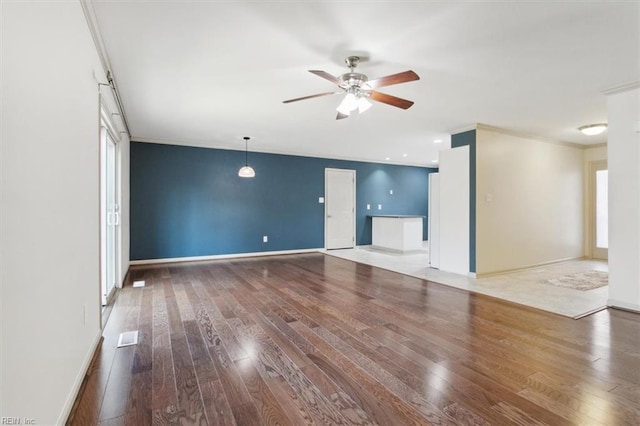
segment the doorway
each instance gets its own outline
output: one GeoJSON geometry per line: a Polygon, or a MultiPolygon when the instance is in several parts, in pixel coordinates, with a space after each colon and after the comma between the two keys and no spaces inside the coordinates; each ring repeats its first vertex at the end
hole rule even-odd
{"type": "Polygon", "coordinates": [[[591,198],[592,202],[591,213],[591,258],[608,260],[608,167],[605,161],[591,163],[591,198]]]}
{"type": "Polygon", "coordinates": [[[327,168],[325,171],[325,249],[331,249],[354,248],[355,242],[355,170],[339,169],[333,169],[327,168]]]}
{"type": "Polygon", "coordinates": [[[101,304],[106,307],[114,293],[119,274],[120,244],[120,235],[119,231],[120,223],[119,189],[118,182],[118,148],[116,134],[111,128],[107,115],[103,110],[101,121],[100,145],[101,159],[101,253],[101,304]]]}

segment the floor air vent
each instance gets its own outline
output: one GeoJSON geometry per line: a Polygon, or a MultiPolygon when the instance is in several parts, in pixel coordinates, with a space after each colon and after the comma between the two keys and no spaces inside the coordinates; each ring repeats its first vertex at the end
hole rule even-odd
{"type": "Polygon", "coordinates": [[[138,331],[136,330],[137,331],[133,331],[122,333],[120,334],[117,347],[123,347],[132,345],[136,345],[138,342],[138,331]]]}
{"type": "Polygon", "coordinates": [[[143,280],[139,280],[141,281],[134,281],[133,283],[133,287],[136,288],[145,287],[145,281],[143,280]]]}

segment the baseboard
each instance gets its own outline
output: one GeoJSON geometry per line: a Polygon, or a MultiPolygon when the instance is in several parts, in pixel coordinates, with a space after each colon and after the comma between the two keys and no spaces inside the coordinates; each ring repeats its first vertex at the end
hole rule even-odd
{"type": "Polygon", "coordinates": [[[129,282],[131,269],[130,266],[131,266],[130,261],[127,267],[127,270],[122,281],[118,287],[121,288],[125,287],[129,282]]]}
{"type": "Polygon", "coordinates": [[[607,304],[609,307],[629,311],[636,313],[640,313],[640,304],[636,304],[623,301],[614,299],[608,299],[607,304]]]}
{"type": "Polygon", "coordinates": [[[144,260],[134,260],[130,261],[130,266],[146,265],[170,263],[192,262],[196,262],[216,260],[251,257],[270,256],[293,254],[300,254],[316,252],[321,252],[324,248],[314,248],[312,249],[284,250],[280,251],[270,251],[260,252],[244,253],[228,254],[204,256],[185,257],[175,258],[148,259],[144,260]]]}
{"type": "Polygon", "coordinates": [[[533,268],[542,267],[564,262],[578,260],[583,260],[587,258],[584,256],[577,257],[561,259],[524,266],[516,268],[496,271],[479,273],[476,273],[476,278],[482,278],[487,277],[521,271],[533,268]]]}
{"type": "Polygon", "coordinates": [[[71,414],[85,378],[95,356],[96,351],[99,347],[102,340],[102,330],[100,329],[97,333],[95,338],[83,362],[80,370],[75,380],[70,393],[56,424],[63,425],[61,424],[66,424],[71,414]]]}

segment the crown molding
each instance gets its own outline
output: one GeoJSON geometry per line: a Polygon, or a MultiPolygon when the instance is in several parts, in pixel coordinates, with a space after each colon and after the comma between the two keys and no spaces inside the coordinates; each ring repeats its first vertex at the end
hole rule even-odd
{"type": "MultiPolygon", "coordinates": [[[[277,150],[267,150],[258,148],[254,145],[249,151],[249,154],[256,153],[280,155],[300,157],[315,158],[331,160],[350,161],[376,164],[393,165],[434,169],[439,169],[439,164],[428,163],[388,161],[377,161],[373,159],[361,157],[333,156],[277,150]]],[[[131,136],[130,142],[149,143],[160,144],[177,146],[199,148],[238,151],[245,152],[244,144],[233,145],[227,144],[217,144],[210,141],[184,141],[156,138],[146,138],[131,136]]]]}
{"type": "Polygon", "coordinates": [[[449,132],[450,135],[453,135],[462,133],[473,130],[476,130],[477,126],[477,122],[473,124],[469,125],[458,128],[449,132]]]}
{"type": "Polygon", "coordinates": [[[637,89],[640,89],[640,81],[637,81],[629,83],[603,90],[601,93],[606,96],[617,94],[637,89]]]}
{"type": "Polygon", "coordinates": [[[530,139],[534,139],[538,141],[548,143],[582,149],[588,149],[597,145],[586,145],[565,141],[545,137],[533,134],[489,125],[482,123],[476,123],[472,125],[462,127],[452,131],[450,134],[453,135],[472,130],[482,130],[495,132],[512,136],[530,139]]]}
{"type": "Polygon", "coordinates": [[[477,130],[481,130],[490,131],[507,135],[524,138],[530,139],[534,139],[541,142],[570,147],[580,149],[586,149],[593,145],[586,145],[565,141],[549,138],[533,134],[497,127],[492,126],[481,123],[477,123],[476,126],[477,130]]]}
{"type": "Polygon", "coordinates": [[[117,86],[115,79],[101,33],[97,17],[94,6],[94,0],[79,0],[90,33],[93,40],[97,55],[102,66],[103,75],[101,77],[102,81],[98,81],[99,89],[101,84],[106,84],[110,86],[115,105],[121,117],[126,133],[130,134],[128,122],[117,86]]]}
{"type": "Polygon", "coordinates": [[[590,145],[586,145],[585,148],[586,149],[604,148],[602,147],[606,148],[608,145],[606,142],[604,143],[590,145]]]}
{"type": "Polygon", "coordinates": [[[94,7],[92,0],[79,0],[91,35],[100,61],[102,65],[104,75],[103,77],[106,81],[106,77],[111,67],[106,51],[99,27],[94,7]]]}

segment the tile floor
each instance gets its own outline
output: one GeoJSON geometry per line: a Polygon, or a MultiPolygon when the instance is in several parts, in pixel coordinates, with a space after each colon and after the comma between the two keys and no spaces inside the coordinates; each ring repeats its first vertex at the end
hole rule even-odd
{"type": "Polygon", "coordinates": [[[575,290],[542,283],[541,281],[577,272],[588,270],[608,271],[607,261],[593,260],[574,260],[481,278],[475,278],[433,269],[428,266],[428,250],[404,254],[384,251],[364,246],[353,249],[327,250],[326,254],[378,267],[454,287],[495,297],[573,318],[578,318],[606,307],[608,296],[608,286],[586,291],[575,290]]]}

